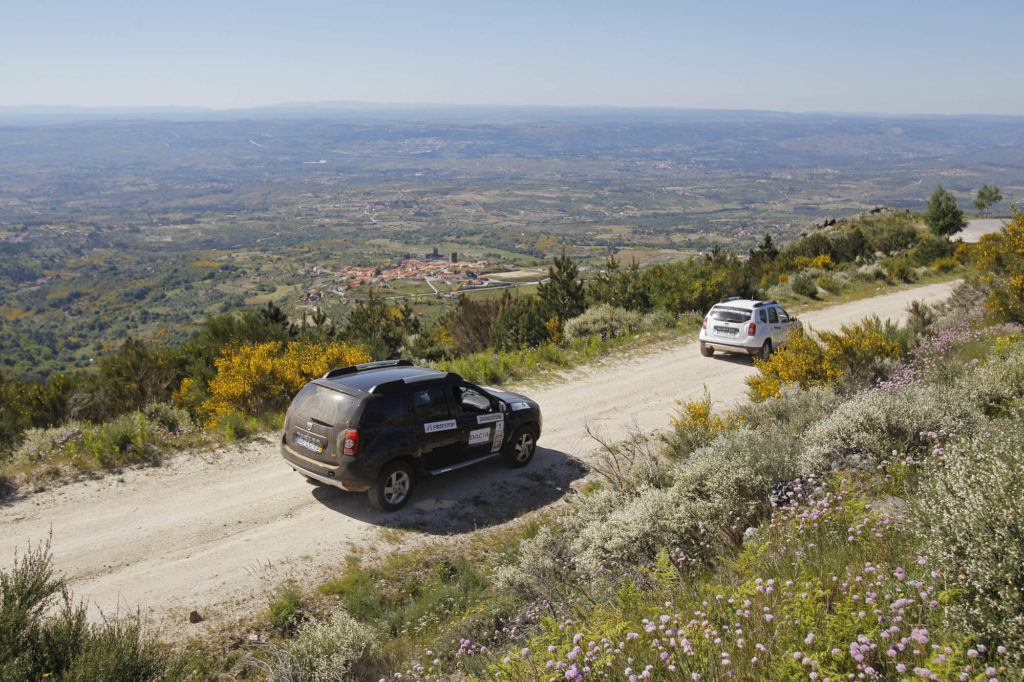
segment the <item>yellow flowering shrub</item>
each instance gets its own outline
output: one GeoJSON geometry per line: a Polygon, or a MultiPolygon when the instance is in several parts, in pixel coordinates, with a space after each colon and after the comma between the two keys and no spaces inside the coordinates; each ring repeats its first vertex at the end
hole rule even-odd
{"type": "Polygon", "coordinates": [[[767,360],[755,359],[754,364],[759,373],[746,379],[754,399],[763,399],[778,396],[782,385],[796,383],[803,387],[834,384],[842,374],[837,368],[826,361],[826,348],[802,329],[796,329],[790,333],[786,344],[774,352],[767,360]]]}
{"type": "Polygon", "coordinates": [[[712,414],[712,405],[710,396],[705,388],[704,398],[698,400],[684,401],[675,401],[678,408],[678,416],[672,418],[672,423],[675,428],[692,429],[697,429],[708,432],[712,435],[725,428],[725,423],[719,416],[712,414]]]}
{"type": "Polygon", "coordinates": [[[236,412],[248,417],[261,415],[273,410],[283,409],[294,395],[305,383],[335,367],[357,364],[371,359],[368,354],[343,343],[302,341],[292,343],[285,347],[282,341],[229,347],[215,362],[217,373],[208,388],[209,398],[203,402],[202,409],[209,417],[211,423],[236,412]]]}
{"type": "Polygon", "coordinates": [[[866,320],[851,327],[843,326],[839,332],[822,332],[818,341],[801,329],[791,332],[785,345],[772,354],[767,360],[755,359],[754,364],[760,373],[746,379],[753,398],[757,400],[779,396],[782,385],[795,384],[805,388],[813,386],[828,386],[836,384],[845,373],[852,370],[858,371],[880,357],[896,357],[901,351],[900,345],[886,334],[876,320],[866,320]]]}
{"type": "Polygon", "coordinates": [[[990,288],[988,304],[991,309],[1011,321],[1024,322],[1024,212],[1016,211],[1014,217],[1006,223],[1000,233],[983,236],[977,246],[975,253],[976,264],[981,273],[981,278],[990,288]]]}
{"type": "Polygon", "coordinates": [[[564,347],[565,343],[564,327],[563,322],[558,315],[546,320],[545,325],[552,343],[557,346],[564,347]]]}
{"type": "Polygon", "coordinates": [[[830,256],[826,254],[821,254],[814,258],[812,262],[813,266],[817,268],[828,270],[834,269],[835,265],[830,256]]]}

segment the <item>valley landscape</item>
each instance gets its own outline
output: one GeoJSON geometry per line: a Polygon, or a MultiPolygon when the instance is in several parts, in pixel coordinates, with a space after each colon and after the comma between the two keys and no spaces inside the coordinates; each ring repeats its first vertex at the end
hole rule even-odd
{"type": "Polygon", "coordinates": [[[879,207],[919,210],[940,183],[967,206],[982,183],[997,184],[1009,198],[1024,190],[1024,119],[1009,117],[901,117],[714,111],[542,108],[363,108],[339,106],[223,112],[124,111],[111,120],[81,120],[82,112],[3,110],[0,118],[0,367],[9,376],[38,379],[87,367],[128,336],[156,342],[182,342],[209,315],[276,303],[296,322],[319,306],[335,321],[372,288],[387,296],[403,297],[430,320],[440,315],[444,302],[425,281],[351,282],[332,274],[346,267],[385,268],[433,251],[474,263],[473,273],[540,267],[563,250],[584,267],[601,268],[609,255],[647,265],[681,260],[716,247],[744,254],[768,233],[779,241],[793,240],[824,222],[879,207]]]}

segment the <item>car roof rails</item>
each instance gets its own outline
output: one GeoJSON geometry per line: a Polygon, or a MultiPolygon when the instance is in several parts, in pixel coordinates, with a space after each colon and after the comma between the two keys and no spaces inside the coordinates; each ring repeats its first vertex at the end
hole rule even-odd
{"type": "Polygon", "coordinates": [[[778,304],[775,300],[763,300],[765,301],[760,301],[755,303],[753,307],[757,308],[766,305],[778,304]]]}
{"type": "Polygon", "coordinates": [[[720,303],[725,303],[734,301],[738,300],[742,300],[742,297],[738,296],[730,296],[732,297],[728,297],[721,300],[720,303]]]}
{"type": "Polygon", "coordinates": [[[409,366],[414,365],[411,361],[404,359],[392,359],[358,364],[340,368],[332,369],[323,375],[322,379],[329,379],[354,373],[364,371],[386,367],[409,366]]]}

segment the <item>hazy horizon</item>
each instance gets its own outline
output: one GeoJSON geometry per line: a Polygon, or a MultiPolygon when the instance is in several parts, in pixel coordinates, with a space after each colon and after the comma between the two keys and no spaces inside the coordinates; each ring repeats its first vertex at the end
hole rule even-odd
{"type": "Polygon", "coordinates": [[[1024,28],[1024,7],[1006,0],[885,3],[874,0],[849,5],[815,4],[784,0],[768,5],[743,0],[725,5],[700,2],[577,0],[552,4],[531,0],[510,4],[445,0],[428,6],[408,0],[368,3],[298,0],[285,6],[266,0],[127,5],[109,0],[86,4],[57,0],[45,3],[19,3],[7,9],[0,31],[0,64],[5,80],[0,107],[197,108],[220,111],[341,102],[388,106],[604,107],[894,115],[1024,115],[1024,93],[1015,87],[1024,47],[1012,38],[1024,28]]]}

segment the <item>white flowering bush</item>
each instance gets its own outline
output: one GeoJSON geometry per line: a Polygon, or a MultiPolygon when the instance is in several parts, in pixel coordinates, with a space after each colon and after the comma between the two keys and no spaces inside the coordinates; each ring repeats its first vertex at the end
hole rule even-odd
{"type": "Polygon", "coordinates": [[[944,575],[950,588],[962,592],[952,607],[972,630],[989,642],[998,642],[1006,646],[1017,663],[1024,663],[1024,495],[1024,415],[1018,412],[1009,418],[995,421],[979,433],[959,440],[947,448],[944,466],[935,470],[913,508],[913,516],[926,553],[944,575]]]}
{"type": "Polygon", "coordinates": [[[602,304],[590,308],[580,315],[567,321],[564,328],[564,335],[568,342],[591,336],[598,336],[602,339],[606,339],[640,329],[644,322],[644,317],[640,312],[630,311],[607,304],[602,304]]]}
{"type": "Polygon", "coordinates": [[[664,547],[679,548],[691,557],[709,556],[724,544],[736,543],[745,528],[767,514],[770,507],[769,492],[773,482],[796,477],[796,451],[786,434],[740,428],[723,432],[707,446],[696,450],[687,458],[677,463],[670,472],[671,484],[666,487],[643,486],[629,493],[603,492],[586,499],[561,520],[565,535],[572,538],[574,552],[581,564],[593,571],[610,564],[646,564],[664,547]]]}
{"type": "Polygon", "coordinates": [[[291,665],[287,675],[275,675],[275,679],[308,680],[319,682],[341,682],[354,679],[361,679],[361,666],[375,651],[377,637],[371,629],[358,621],[342,608],[337,608],[328,619],[313,618],[302,623],[298,629],[296,637],[287,643],[286,651],[291,665]]]}
{"type": "Polygon", "coordinates": [[[736,417],[756,429],[766,429],[787,434],[792,437],[798,437],[814,423],[832,412],[840,401],[832,387],[812,386],[805,389],[797,384],[788,384],[780,387],[780,395],[759,401],[745,403],[736,410],[736,417]]]}
{"type": "Polygon", "coordinates": [[[645,330],[654,331],[675,327],[677,324],[677,318],[671,313],[663,309],[658,309],[643,315],[641,327],[645,330]]]}
{"type": "Polygon", "coordinates": [[[907,385],[891,391],[874,390],[864,391],[838,406],[832,414],[812,425],[807,431],[797,465],[802,474],[820,472],[842,464],[878,464],[888,459],[894,450],[900,452],[923,447],[926,443],[923,434],[931,432],[964,433],[973,429],[983,418],[977,407],[960,391],[944,387],[907,385]]]}
{"type": "Polygon", "coordinates": [[[517,562],[503,564],[497,567],[491,577],[497,590],[528,601],[545,601],[555,603],[561,601],[567,593],[573,590],[578,582],[589,583],[589,577],[579,575],[575,572],[569,538],[556,532],[549,526],[542,526],[536,535],[521,542],[519,550],[520,554],[517,562]]]}
{"type": "Polygon", "coordinates": [[[986,362],[965,373],[961,381],[964,392],[972,403],[988,414],[997,413],[1012,401],[1024,395],[1024,344],[1014,343],[1001,352],[991,355],[986,362]]]}

